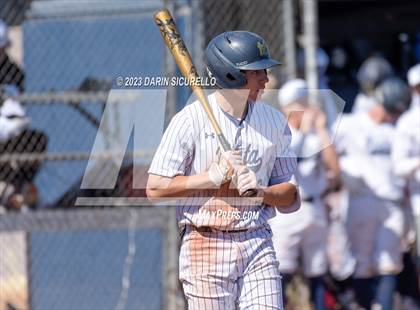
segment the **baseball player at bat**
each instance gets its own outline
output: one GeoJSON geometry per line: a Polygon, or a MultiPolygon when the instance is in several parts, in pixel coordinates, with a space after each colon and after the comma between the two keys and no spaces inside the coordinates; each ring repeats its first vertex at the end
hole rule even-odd
{"type": "Polygon", "coordinates": [[[167,197],[182,196],[186,197],[177,208],[177,218],[182,235],[179,264],[180,276],[189,309],[282,309],[282,298],[281,279],[271,238],[272,232],[266,221],[276,215],[276,209],[282,212],[292,212],[298,209],[300,204],[298,188],[292,177],[297,165],[295,156],[289,147],[291,136],[286,120],[280,112],[258,100],[268,80],[266,69],[281,64],[270,57],[267,45],[261,36],[245,31],[224,32],[211,40],[205,51],[207,73],[217,81],[217,89],[207,97],[215,117],[232,151],[222,150],[206,114],[199,101],[189,104],[174,116],[167,128],[150,166],[147,193],[149,199],[155,200],[167,197]],[[232,199],[221,198],[218,189],[232,179],[230,187],[238,194],[232,199]],[[240,199],[239,195],[249,189],[258,189],[257,197],[240,199]],[[255,203],[247,204],[242,199],[251,199],[255,203]]]}

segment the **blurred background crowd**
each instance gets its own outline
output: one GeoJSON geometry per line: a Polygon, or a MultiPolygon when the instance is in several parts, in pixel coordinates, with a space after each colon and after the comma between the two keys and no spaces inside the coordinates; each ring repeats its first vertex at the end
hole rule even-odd
{"type": "Polygon", "coordinates": [[[419,95],[420,63],[407,70],[407,82],[396,75],[390,63],[381,56],[375,54],[366,59],[359,68],[357,75],[360,87],[351,112],[334,117],[330,126],[328,120],[328,105],[336,99],[332,93],[321,90],[311,91],[304,79],[293,79],[286,82],[278,91],[278,104],[287,116],[292,133],[292,147],[298,157],[298,179],[302,202],[300,210],[291,214],[278,214],[271,222],[274,244],[284,278],[286,308],[310,307],[306,305],[297,306],[294,302],[293,277],[297,274],[303,276],[309,289],[308,296],[314,309],[323,309],[341,307],[351,309],[419,309],[419,250],[416,246],[416,236],[419,231],[420,157],[420,118],[419,95]]]}
{"type": "MultiPolygon", "coordinates": [[[[81,189],[81,184],[95,139],[99,138],[105,149],[104,158],[112,162],[112,145],[122,134],[115,121],[121,111],[116,104],[107,118],[103,117],[110,90],[118,88],[115,84],[116,77],[174,76],[179,74],[161,39],[152,17],[157,8],[168,7],[173,13],[199,72],[203,72],[203,51],[208,41],[216,35],[226,30],[250,30],[266,38],[272,57],[283,60],[283,67],[269,72],[270,82],[262,99],[287,114],[292,133],[292,145],[299,159],[298,174],[303,203],[298,213],[273,220],[274,240],[285,283],[286,309],[394,309],[419,309],[419,247],[416,238],[420,231],[420,41],[420,4],[413,0],[351,1],[277,0],[206,0],[0,0],[0,252],[0,309],[103,307],[174,308],[169,295],[181,295],[165,289],[164,262],[153,258],[164,250],[163,234],[152,235],[152,240],[145,238],[152,230],[135,231],[137,239],[120,235],[121,231],[132,232],[130,222],[115,231],[110,228],[105,232],[99,213],[104,210],[85,207],[85,216],[74,218],[77,197],[145,197],[143,188],[133,189],[133,176],[144,181],[148,165],[162,133],[153,131],[157,123],[166,123],[185,104],[190,92],[187,87],[169,88],[164,113],[155,113],[141,120],[138,132],[153,132],[143,137],[151,147],[142,150],[138,158],[126,153],[114,188],[81,189]],[[143,297],[135,296],[135,288],[120,284],[128,266],[141,266],[147,281],[159,283],[143,297]],[[114,258],[115,270],[124,269],[121,274],[96,262],[110,255],[100,251],[106,243],[114,258]],[[67,212],[57,220],[64,225],[52,225],[51,212],[59,210],[67,212]],[[142,246],[157,243],[130,257],[131,249],[142,246]],[[129,250],[117,251],[122,240],[128,245],[129,250]],[[70,228],[74,222],[82,223],[75,234],[70,228]],[[48,293],[51,287],[60,288],[60,295],[48,293]],[[73,297],[89,290],[76,304],[73,297]],[[85,272],[90,273],[90,284],[82,279],[85,272]],[[79,253],[83,260],[69,268],[77,260],[74,253],[79,253]],[[89,288],[96,281],[105,287],[89,288]],[[73,281],[65,281],[70,273],[73,281]],[[58,266],[50,271],[48,265],[58,266]]],[[[97,168],[92,178],[99,178],[103,169],[97,168]]],[[[122,207],[115,216],[127,214],[122,207]]]]}

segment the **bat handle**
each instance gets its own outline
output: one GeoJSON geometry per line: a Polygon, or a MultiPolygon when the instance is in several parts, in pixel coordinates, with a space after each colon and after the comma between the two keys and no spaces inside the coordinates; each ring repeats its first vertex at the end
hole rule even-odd
{"type": "Polygon", "coordinates": [[[258,190],[256,189],[248,189],[248,190],[244,192],[241,196],[242,197],[256,197],[258,192],[258,190]]]}
{"type": "Polygon", "coordinates": [[[223,151],[230,151],[232,149],[229,143],[226,139],[222,132],[218,133],[217,132],[217,137],[219,141],[221,148],[222,146],[223,151]]]}

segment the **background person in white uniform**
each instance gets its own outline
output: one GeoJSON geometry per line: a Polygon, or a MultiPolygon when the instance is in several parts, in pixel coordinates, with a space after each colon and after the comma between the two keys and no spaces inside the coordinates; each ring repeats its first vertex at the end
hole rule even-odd
{"type": "Polygon", "coordinates": [[[419,257],[420,251],[420,244],[419,240],[420,228],[420,63],[409,70],[407,76],[412,92],[412,97],[410,109],[403,114],[397,123],[395,137],[392,150],[392,156],[394,172],[399,176],[404,178],[407,182],[407,191],[409,198],[412,213],[414,216],[417,244],[417,270],[420,266],[420,261],[419,257]]]}
{"type": "Polygon", "coordinates": [[[358,71],[357,75],[357,79],[361,89],[361,91],[356,97],[352,109],[352,113],[368,112],[373,106],[376,102],[375,95],[374,97],[375,88],[384,80],[389,77],[393,74],[393,69],[390,63],[384,58],[380,56],[375,55],[368,58],[363,62],[358,71]]]}
{"type": "Polygon", "coordinates": [[[408,107],[410,100],[409,87],[400,79],[394,77],[387,79],[378,86],[375,92],[376,104],[366,113],[361,113],[345,116],[335,125],[336,137],[335,142],[340,158],[341,177],[343,182],[349,191],[349,199],[347,225],[348,235],[350,239],[352,253],[356,260],[356,268],[353,277],[353,285],[358,303],[364,308],[369,309],[374,301],[384,309],[392,309],[393,297],[396,284],[396,276],[402,269],[401,241],[403,236],[404,222],[402,207],[404,181],[393,174],[391,158],[391,147],[394,140],[395,132],[394,125],[398,118],[408,107]]]}
{"type": "Polygon", "coordinates": [[[328,231],[328,224],[326,208],[322,200],[322,196],[329,186],[329,182],[337,179],[339,173],[337,157],[334,148],[330,144],[330,137],[327,128],[326,116],[319,109],[308,105],[307,85],[304,80],[297,79],[288,82],[279,90],[279,98],[280,106],[286,115],[292,134],[291,147],[298,157],[298,164],[296,176],[299,183],[302,202],[301,207],[297,212],[285,215],[279,214],[269,221],[273,231],[273,241],[279,263],[280,270],[285,279],[285,285],[289,284],[292,274],[297,271],[300,253],[302,255],[304,276],[309,280],[310,288],[310,297],[315,309],[325,309],[324,298],[325,289],[323,282],[323,277],[328,270],[326,252],[326,246],[328,231]]]}

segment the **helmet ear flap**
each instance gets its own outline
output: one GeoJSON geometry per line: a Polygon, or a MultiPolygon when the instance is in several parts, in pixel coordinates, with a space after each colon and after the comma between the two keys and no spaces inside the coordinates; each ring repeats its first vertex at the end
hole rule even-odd
{"type": "Polygon", "coordinates": [[[378,101],[388,112],[393,113],[401,113],[405,111],[408,107],[411,99],[411,95],[410,90],[407,84],[402,80],[396,77],[392,77],[385,80],[376,88],[375,92],[375,96],[378,101]]]}
{"type": "Polygon", "coordinates": [[[229,84],[232,86],[229,88],[238,88],[242,87],[246,85],[246,78],[244,73],[240,71],[236,72],[231,72],[227,73],[225,77],[229,82],[229,84]]]}
{"type": "Polygon", "coordinates": [[[219,49],[216,48],[206,53],[206,62],[207,64],[206,69],[209,76],[216,78],[216,85],[221,88],[238,88],[243,87],[246,83],[245,74],[238,69],[221,53],[219,49]]]}

